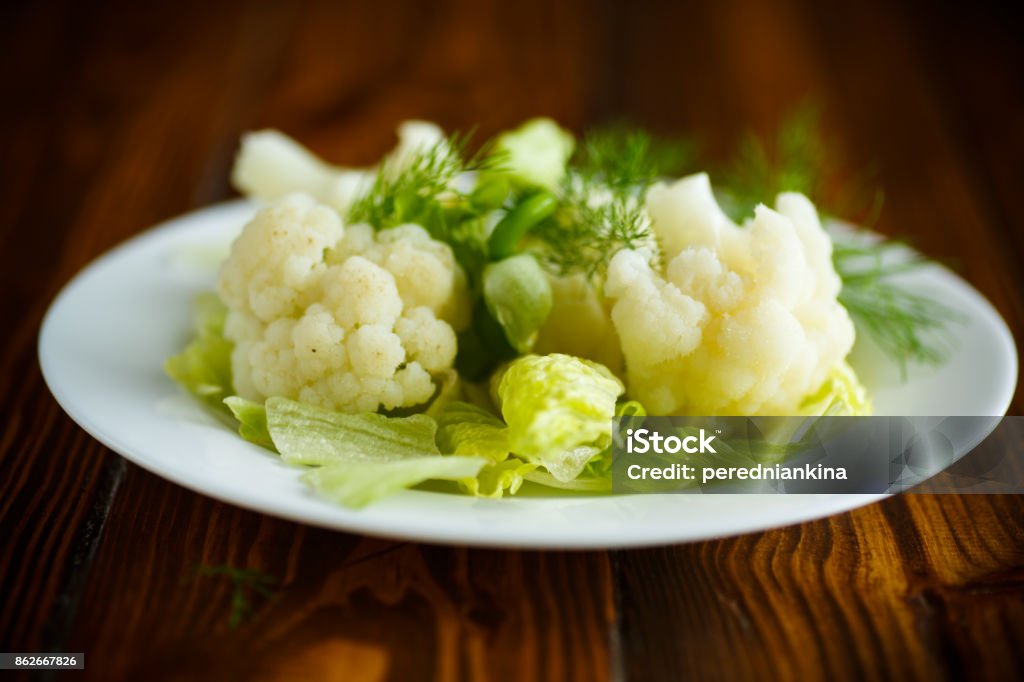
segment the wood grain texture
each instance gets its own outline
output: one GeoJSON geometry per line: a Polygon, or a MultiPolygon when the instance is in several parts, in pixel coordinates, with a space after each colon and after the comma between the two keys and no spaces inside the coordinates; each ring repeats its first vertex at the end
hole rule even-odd
{"type": "Polygon", "coordinates": [[[111,513],[104,547],[123,548],[100,552],[92,572],[103,577],[87,586],[80,619],[69,646],[104,662],[104,672],[114,679],[152,678],[161,679],[298,679],[302,670],[312,679],[604,679],[609,666],[606,642],[613,618],[610,568],[605,555],[582,553],[515,553],[428,546],[364,538],[303,527],[208,501],[133,468],[111,513]],[[278,577],[281,586],[275,597],[259,604],[255,616],[235,631],[228,626],[230,584],[214,578],[194,577],[192,569],[199,564],[248,566],[278,577]],[[136,646],[145,637],[144,652],[136,646]]]}
{"type": "MultiPolygon", "coordinates": [[[[732,539],[630,552],[503,552],[417,545],[316,530],[213,502],[128,465],[77,429],[47,394],[35,358],[35,337],[45,307],[68,277],[105,249],[160,220],[231,195],[226,176],[239,132],[263,126],[280,127],[338,163],[369,164],[391,145],[395,123],[414,116],[489,134],[535,114],[551,115],[573,128],[624,117],[663,132],[700,131],[708,157],[722,158],[744,130],[769,131],[799,100],[812,95],[825,103],[828,132],[844,146],[835,171],[841,178],[876,163],[888,197],[878,229],[911,237],[929,254],[948,257],[1000,309],[1018,338],[1024,338],[1024,210],[1018,199],[1024,155],[1024,48],[1013,32],[1020,18],[988,8],[950,10],[911,3],[716,2],[381,2],[79,3],[48,0],[0,7],[0,83],[10,105],[0,109],[0,285],[0,311],[9,326],[0,346],[0,471],[0,650],[86,650],[89,679],[590,680],[761,679],[1007,679],[1024,673],[1024,499],[1012,496],[905,496],[828,519],[732,539]],[[231,583],[195,573],[197,565],[229,565],[261,570],[277,580],[273,598],[254,600],[252,618],[230,628],[231,583]]],[[[1019,390],[1011,413],[1024,410],[1019,390]]]]}

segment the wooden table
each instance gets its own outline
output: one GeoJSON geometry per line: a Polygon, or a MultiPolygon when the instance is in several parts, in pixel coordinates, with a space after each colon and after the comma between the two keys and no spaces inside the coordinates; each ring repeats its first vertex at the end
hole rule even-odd
{"type": "Polygon", "coordinates": [[[904,496],[817,522],[713,542],[620,552],[513,552],[419,545],[323,531],[220,504],[150,475],[97,444],[62,413],[41,381],[34,348],[41,315],[60,286],[96,255],[160,220],[231,196],[226,177],[240,131],[262,126],[281,127],[333,161],[368,164],[391,145],[395,123],[412,115],[487,134],[543,113],[575,129],[622,115],[662,131],[699,130],[712,157],[725,154],[743,129],[770,130],[793,104],[810,93],[825,103],[827,129],[844,144],[840,175],[876,162],[887,199],[878,229],[911,236],[927,254],[954,258],[961,272],[992,301],[1023,340],[1024,182],[1024,56],[1019,17],[963,7],[955,11],[865,1],[842,6],[799,0],[699,4],[494,1],[331,3],[85,3],[49,1],[5,3],[1,11],[3,182],[0,186],[3,333],[0,404],[0,651],[87,651],[89,679],[583,680],[959,678],[1006,679],[1024,674],[1024,498],[1005,496],[904,496]],[[274,576],[277,591],[235,629],[229,623],[232,582],[195,573],[196,565],[249,568],[274,576]]]}

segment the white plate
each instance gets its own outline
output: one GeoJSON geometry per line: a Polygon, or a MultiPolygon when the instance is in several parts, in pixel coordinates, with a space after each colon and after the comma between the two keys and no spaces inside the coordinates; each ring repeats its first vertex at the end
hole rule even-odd
{"type": "MultiPolygon", "coordinates": [[[[299,470],[281,464],[276,457],[240,439],[234,432],[209,416],[162,373],[165,358],[181,349],[189,337],[192,296],[212,286],[214,269],[197,265],[203,250],[223,249],[253,213],[252,204],[236,201],[193,212],[138,236],[93,262],[62,291],[48,312],[40,335],[39,354],[45,380],[60,404],[77,423],[105,445],[149,471],[188,488],[232,504],[289,519],[335,529],[430,542],[527,548],[605,548],[663,544],[743,533],[823,517],[877,500],[881,495],[643,495],[604,497],[519,497],[494,500],[422,491],[406,491],[362,510],[345,509],[314,498],[298,480],[299,470]]],[[[960,415],[1004,415],[1017,383],[1017,356],[1012,337],[1000,316],[982,296],[951,272],[936,266],[914,273],[912,283],[964,312],[970,322],[958,331],[958,347],[950,361],[938,370],[912,369],[909,382],[901,383],[897,369],[865,343],[854,355],[879,414],[960,415]]]]}

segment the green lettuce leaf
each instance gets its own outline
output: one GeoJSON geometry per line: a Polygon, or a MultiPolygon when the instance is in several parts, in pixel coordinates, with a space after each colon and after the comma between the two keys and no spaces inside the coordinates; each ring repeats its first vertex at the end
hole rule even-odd
{"type": "MultiPolygon", "coordinates": [[[[611,472],[613,460],[611,445],[588,462],[576,478],[563,482],[542,469],[525,473],[525,479],[530,482],[552,488],[577,492],[600,493],[610,492],[612,488],[611,472]]],[[[640,426],[647,411],[639,401],[630,400],[617,404],[614,415],[625,419],[620,425],[623,430],[631,425],[640,426]]]]}
{"type": "Polygon", "coordinates": [[[475,476],[459,480],[460,488],[468,494],[482,497],[499,498],[506,494],[514,495],[523,483],[525,475],[537,468],[537,464],[523,461],[510,455],[507,426],[495,415],[475,405],[463,402],[452,402],[438,418],[439,425],[437,436],[438,446],[444,454],[485,458],[488,462],[475,476]]]}
{"type": "Polygon", "coordinates": [[[332,501],[351,507],[362,507],[394,493],[429,480],[462,480],[476,476],[486,462],[480,458],[468,457],[428,456],[386,461],[343,462],[311,470],[301,477],[318,494],[332,501]]]}
{"type": "Polygon", "coordinates": [[[834,368],[819,390],[802,401],[799,410],[801,416],[863,416],[872,414],[872,406],[866,390],[848,363],[844,362],[834,368]]]}
{"type": "Polygon", "coordinates": [[[503,462],[510,454],[507,426],[503,422],[491,413],[479,407],[463,402],[453,402],[438,416],[437,445],[442,453],[463,456],[476,456],[483,457],[495,463],[503,462]]]}
{"type": "Polygon", "coordinates": [[[558,480],[564,482],[574,479],[583,471],[589,461],[611,445],[612,419],[616,413],[616,399],[625,391],[622,383],[606,368],[594,362],[562,354],[552,354],[544,356],[529,355],[516,359],[496,378],[496,391],[502,414],[509,429],[509,442],[512,453],[528,461],[540,464],[558,480]]]}
{"type": "Polygon", "coordinates": [[[284,460],[295,464],[319,466],[345,462],[385,462],[440,454],[435,441],[437,425],[435,420],[422,414],[405,417],[389,417],[375,413],[345,414],[275,396],[266,401],[267,425],[271,439],[284,460]]]}
{"type": "Polygon", "coordinates": [[[501,462],[488,462],[475,476],[459,480],[459,487],[468,494],[480,497],[501,498],[504,494],[515,495],[528,475],[539,466],[535,463],[526,462],[514,457],[509,457],[501,462]]]}
{"type": "Polygon", "coordinates": [[[610,475],[592,476],[582,475],[567,481],[559,480],[545,470],[528,471],[524,476],[525,480],[547,487],[578,492],[604,493],[612,491],[612,480],[610,475]]]}
{"type": "Polygon", "coordinates": [[[239,423],[238,431],[240,436],[249,441],[275,452],[275,447],[270,435],[267,422],[267,413],[264,404],[235,396],[231,396],[223,400],[239,423]]]}
{"type": "Polygon", "coordinates": [[[222,401],[233,393],[231,363],[232,343],[223,337],[223,330],[227,309],[213,292],[199,295],[194,302],[193,324],[197,335],[182,352],[167,359],[164,366],[166,374],[210,408],[222,415],[230,415],[230,410],[222,401]]]}

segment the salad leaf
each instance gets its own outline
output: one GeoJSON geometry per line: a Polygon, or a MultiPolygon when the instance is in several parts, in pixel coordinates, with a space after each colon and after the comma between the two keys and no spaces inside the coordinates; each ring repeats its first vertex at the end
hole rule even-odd
{"type": "Polygon", "coordinates": [[[547,487],[578,492],[604,493],[612,491],[612,480],[609,475],[595,476],[581,476],[565,481],[561,480],[544,470],[539,469],[527,472],[524,476],[525,480],[534,483],[547,487]]]}
{"type": "Polygon", "coordinates": [[[222,401],[233,393],[232,385],[231,354],[234,345],[222,336],[227,309],[214,292],[199,294],[194,303],[193,323],[197,335],[182,352],[167,359],[164,366],[166,374],[209,407],[223,416],[229,415],[229,409],[222,401]]]}
{"type": "Polygon", "coordinates": [[[499,498],[506,494],[514,495],[523,483],[527,474],[537,468],[537,464],[524,461],[510,455],[507,426],[493,414],[475,405],[462,402],[453,402],[438,418],[439,424],[437,440],[442,453],[460,456],[471,456],[485,458],[488,463],[474,476],[458,480],[460,488],[468,494],[482,497],[499,498]]]}
{"type": "Polygon", "coordinates": [[[851,367],[845,361],[832,370],[830,375],[818,391],[804,399],[800,406],[800,414],[808,416],[858,416],[871,414],[872,407],[866,391],[851,367]]]}
{"type": "Polygon", "coordinates": [[[480,469],[476,476],[459,480],[459,487],[468,494],[480,497],[500,498],[507,494],[512,495],[516,494],[528,475],[539,466],[535,463],[526,462],[514,457],[510,457],[501,462],[490,462],[480,469]]]}
{"type": "Polygon", "coordinates": [[[437,424],[433,418],[420,414],[404,417],[389,417],[375,413],[345,414],[279,397],[266,400],[266,416],[270,437],[284,460],[292,463],[306,465],[327,465],[342,462],[385,462],[440,454],[435,443],[437,424]]]}
{"type": "Polygon", "coordinates": [[[484,269],[483,282],[484,299],[489,312],[501,326],[509,343],[520,354],[532,349],[539,330],[550,314],[553,304],[553,296],[549,279],[534,257],[529,254],[520,254],[489,265],[484,269]]]}
{"type": "Polygon", "coordinates": [[[528,355],[514,360],[495,380],[502,414],[508,426],[511,451],[524,459],[544,466],[556,479],[565,482],[578,476],[590,460],[611,445],[612,419],[616,412],[616,398],[624,392],[623,384],[606,368],[594,362],[562,354],[551,354],[546,356],[528,355]]]}
{"type": "Polygon", "coordinates": [[[239,435],[249,441],[275,452],[275,448],[268,429],[266,408],[264,404],[242,398],[238,396],[231,396],[224,399],[224,403],[231,411],[239,423],[239,435]]]}
{"type": "Polygon", "coordinates": [[[361,507],[399,491],[430,480],[461,480],[474,477],[486,463],[484,459],[471,457],[427,456],[403,459],[378,461],[344,462],[314,469],[303,475],[302,479],[320,495],[335,502],[351,507],[361,507]]]}
{"type": "MultiPolygon", "coordinates": [[[[526,480],[539,485],[552,488],[577,492],[596,493],[606,493],[612,490],[611,470],[613,461],[611,445],[597,456],[591,459],[577,477],[567,481],[561,481],[542,469],[525,473],[526,480]]],[[[620,432],[630,427],[639,428],[642,424],[647,411],[639,401],[629,400],[617,404],[615,411],[615,417],[625,418],[620,422],[620,432]]]]}
{"type": "Polygon", "coordinates": [[[453,402],[438,416],[437,445],[442,453],[463,456],[474,456],[483,457],[494,463],[504,462],[510,452],[507,427],[501,420],[486,410],[466,402],[453,402]]]}

